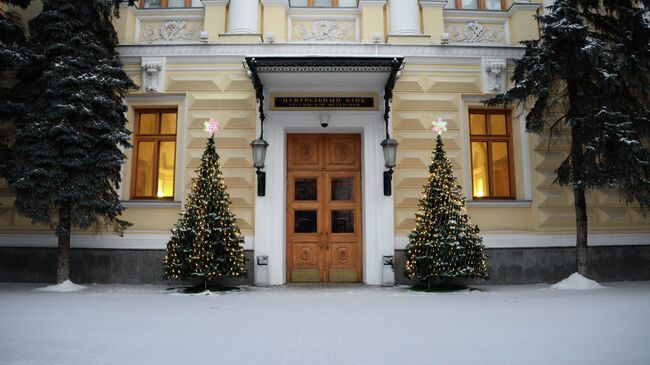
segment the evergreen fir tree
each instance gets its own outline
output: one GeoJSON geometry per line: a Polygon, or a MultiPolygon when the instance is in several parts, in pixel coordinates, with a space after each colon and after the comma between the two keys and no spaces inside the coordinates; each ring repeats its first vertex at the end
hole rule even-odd
{"type": "Polygon", "coordinates": [[[565,139],[571,142],[568,154],[558,167],[556,183],[572,187],[576,217],[578,272],[584,276],[588,275],[586,190],[618,188],[624,203],[638,202],[643,213],[650,207],[650,150],[642,141],[650,135],[650,28],[648,7],[650,1],[642,0],[646,7],[640,7],[636,0],[557,0],[539,20],[542,26],[540,39],[523,42],[526,48],[525,55],[517,61],[513,77],[514,86],[509,90],[487,101],[487,105],[504,105],[519,103],[527,110],[526,127],[529,132],[540,134],[551,142],[557,139],[565,139]]]}
{"type": "Polygon", "coordinates": [[[436,146],[429,169],[430,175],[422,197],[419,201],[419,210],[416,214],[416,226],[409,236],[409,242],[406,248],[405,276],[430,285],[434,279],[467,278],[487,278],[486,257],[478,226],[472,225],[465,207],[465,199],[453,173],[451,162],[447,159],[441,136],[439,133],[436,140],[436,146]]]}
{"type": "Polygon", "coordinates": [[[41,58],[20,69],[19,83],[12,89],[16,99],[28,105],[14,115],[15,143],[12,147],[8,181],[16,193],[16,211],[38,224],[48,224],[54,227],[58,240],[57,283],[69,279],[69,257],[70,235],[72,227],[101,229],[107,227],[120,234],[129,224],[119,218],[123,209],[116,191],[121,181],[120,172],[125,156],[121,149],[129,146],[129,132],[126,128],[125,107],[122,100],[127,90],[136,87],[123,70],[116,48],[117,36],[112,24],[115,9],[113,0],[66,1],[62,0],[43,0],[43,11],[29,23],[31,36],[27,41],[27,47],[41,58]]]}
{"type": "Polygon", "coordinates": [[[24,9],[29,5],[30,0],[5,0],[0,2],[0,178],[6,178],[9,171],[11,156],[10,143],[12,127],[10,123],[19,112],[23,110],[24,104],[14,98],[13,87],[19,80],[17,78],[21,69],[38,59],[37,55],[30,51],[26,46],[27,40],[22,19],[17,12],[10,10],[9,5],[24,9]]]}
{"type": "Polygon", "coordinates": [[[244,241],[236,222],[235,216],[230,209],[229,195],[220,170],[219,157],[215,149],[214,137],[210,136],[201,159],[201,164],[193,181],[184,211],[180,213],[179,219],[172,230],[172,236],[167,245],[167,253],[163,265],[165,279],[185,279],[198,278],[202,279],[206,288],[209,280],[238,277],[246,275],[246,262],[243,250],[244,241]]]}

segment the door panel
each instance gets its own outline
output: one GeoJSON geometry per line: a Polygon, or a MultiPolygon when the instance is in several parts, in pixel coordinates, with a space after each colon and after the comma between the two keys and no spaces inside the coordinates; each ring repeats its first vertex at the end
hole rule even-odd
{"type": "Polygon", "coordinates": [[[288,190],[287,241],[293,243],[287,245],[287,264],[292,263],[288,275],[291,281],[298,282],[317,282],[321,280],[324,263],[322,256],[322,191],[322,174],[318,171],[296,171],[288,174],[288,190]]]}
{"type": "Polygon", "coordinates": [[[289,282],[357,282],[362,280],[362,243],[360,151],[360,135],[332,135],[288,135],[287,140],[288,161],[287,238],[287,277],[289,282]]]}

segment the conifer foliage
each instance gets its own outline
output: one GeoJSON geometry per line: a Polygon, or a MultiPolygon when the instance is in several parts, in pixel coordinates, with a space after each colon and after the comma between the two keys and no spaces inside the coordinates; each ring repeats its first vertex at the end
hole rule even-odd
{"type": "Polygon", "coordinates": [[[185,207],[172,231],[172,237],[167,245],[167,253],[163,264],[164,274],[167,279],[184,279],[201,278],[207,286],[208,281],[221,278],[232,278],[246,275],[246,262],[243,250],[243,238],[235,221],[235,216],[230,209],[229,195],[226,190],[219,164],[219,156],[216,151],[214,139],[212,135],[208,140],[197,175],[193,180],[191,189],[185,207]]]}
{"type": "Polygon", "coordinates": [[[591,189],[617,189],[625,204],[638,203],[644,215],[650,208],[650,150],[646,141],[650,135],[650,21],[650,0],[556,0],[538,19],[541,25],[540,39],[522,42],[526,49],[523,57],[515,61],[516,65],[512,79],[514,85],[511,89],[486,101],[489,106],[519,104],[526,113],[526,131],[538,134],[552,142],[559,140],[568,141],[568,152],[556,170],[556,183],[570,187],[573,193],[576,219],[576,242],[579,274],[588,277],[588,240],[587,191],[591,189]]]}
{"type": "Polygon", "coordinates": [[[119,218],[123,210],[117,191],[121,182],[121,170],[125,157],[122,148],[130,147],[123,98],[135,85],[123,70],[116,48],[118,41],[112,22],[115,15],[114,0],[92,0],[82,1],[42,0],[42,13],[29,22],[30,35],[24,46],[37,56],[16,64],[18,68],[17,84],[11,89],[11,121],[15,127],[6,174],[9,184],[16,192],[16,211],[35,223],[52,225],[58,238],[57,283],[69,279],[69,252],[71,231],[73,227],[84,229],[92,227],[98,230],[107,227],[120,234],[130,224],[119,218]]]}
{"type": "Polygon", "coordinates": [[[465,199],[453,173],[451,162],[447,159],[440,133],[436,141],[436,146],[429,169],[430,175],[422,197],[419,201],[419,211],[416,215],[416,226],[409,236],[409,242],[406,248],[405,276],[429,284],[435,279],[464,278],[487,278],[487,261],[478,226],[472,225],[465,208],[465,199]]]}

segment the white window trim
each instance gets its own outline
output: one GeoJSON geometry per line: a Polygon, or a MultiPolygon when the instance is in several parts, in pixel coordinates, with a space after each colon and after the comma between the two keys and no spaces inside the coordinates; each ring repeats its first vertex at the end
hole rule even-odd
{"type": "MultiPolygon", "coordinates": [[[[174,196],[172,202],[168,202],[176,205],[183,204],[184,200],[185,162],[187,119],[187,106],[185,94],[168,94],[164,95],[156,94],[146,95],[129,96],[124,99],[128,107],[128,116],[131,128],[135,125],[135,110],[148,109],[157,109],[167,107],[177,107],[176,155],[174,177],[174,196]]],[[[161,204],[161,200],[132,200],[130,189],[132,176],[129,174],[126,180],[126,172],[127,164],[123,164],[121,173],[122,181],[121,188],[119,194],[127,207],[143,207],[145,204],[152,208],[169,208],[169,204],[161,204]]],[[[132,170],[133,157],[131,148],[130,151],[125,151],[127,157],[131,162],[128,167],[132,170]]]]}
{"type": "MultiPolygon", "coordinates": [[[[517,129],[513,128],[512,138],[513,146],[515,177],[519,177],[516,170],[521,169],[521,179],[515,178],[515,192],[521,186],[520,193],[515,195],[516,199],[511,201],[512,203],[532,201],[532,194],[531,169],[528,137],[525,124],[525,115],[520,107],[516,109],[511,109],[511,117],[512,127],[515,127],[515,122],[518,122],[517,129]]],[[[461,128],[464,148],[463,153],[464,158],[463,175],[465,195],[467,202],[474,201],[472,192],[471,169],[471,150],[469,122],[469,108],[486,108],[482,101],[490,97],[485,95],[480,96],[463,96],[461,99],[461,128]]],[[[508,201],[500,201],[504,207],[508,201]]]]}

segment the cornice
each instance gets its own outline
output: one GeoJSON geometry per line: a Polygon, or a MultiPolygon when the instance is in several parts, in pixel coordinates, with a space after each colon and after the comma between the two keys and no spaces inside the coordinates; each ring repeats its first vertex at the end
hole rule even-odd
{"type": "Polygon", "coordinates": [[[503,11],[489,10],[476,10],[454,9],[444,9],[445,20],[453,20],[457,18],[460,19],[470,19],[479,18],[476,20],[481,20],[484,18],[491,18],[506,19],[510,16],[508,13],[503,11]]]}
{"type": "Polygon", "coordinates": [[[289,7],[289,0],[261,0],[261,4],[264,6],[282,6],[286,9],[290,8],[289,7]]]}
{"type": "MultiPolygon", "coordinates": [[[[422,8],[429,7],[444,8],[446,5],[448,1],[446,0],[419,0],[419,3],[422,8]]],[[[455,1],[453,0],[448,0],[451,1],[455,1]]]]}
{"type": "Polygon", "coordinates": [[[225,6],[229,4],[229,0],[202,0],[203,6],[210,5],[225,6]]]}
{"type": "Polygon", "coordinates": [[[359,3],[359,9],[363,10],[364,7],[382,7],[386,5],[387,1],[385,0],[360,0],[359,3]]]}
{"type": "Polygon", "coordinates": [[[530,11],[534,11],[542,7],[542,3],[520,2],[515,2],[507,9],[506,13],[508,16],[512,16],[515,13],[519,11],[523,11],[527,10],[530,11]]]}
{"type": "Polygon", "coordinates": [[[436,64],[463,64],[480,65],[482,57],[503,58],[520,58],[524,53],[524,48],[520,46],[475,45],[471,46],[457,45],[423,45],[367,44],[321,44],[310,43],[306,44],[169,44],[125,45],[117,46],[124,64],[140,64],[141,57],[166,57],[167,64],[182,63],[240,63],[245,56],[287,56],[294,57],[315,55],[333,57],[404,57],[407,63],[436,64]]]}

